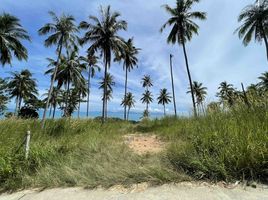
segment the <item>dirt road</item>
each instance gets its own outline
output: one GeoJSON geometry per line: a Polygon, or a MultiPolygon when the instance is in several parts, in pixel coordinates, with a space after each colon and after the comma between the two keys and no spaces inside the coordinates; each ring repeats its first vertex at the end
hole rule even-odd
{"type": "Polygon", "coordinates": [[[148,187],[144,184],[135,185],[128,189],[123,188],[119,186],[113,187],[107,190],[99,189],[91,190],[87,190],[80,188],[64,188],[50,189],[42,191],[32,190],[21,191],[16,193],[10,194],[4,194],[0,195],[0,200],[268,200],[268,190],[267,186],[258,186],[255,190],[254,188],[238,186],[233,189],[228,189],[223,187],[204,184],[181,183],[179,184],[172,184],[155,187],[148,187]]]}

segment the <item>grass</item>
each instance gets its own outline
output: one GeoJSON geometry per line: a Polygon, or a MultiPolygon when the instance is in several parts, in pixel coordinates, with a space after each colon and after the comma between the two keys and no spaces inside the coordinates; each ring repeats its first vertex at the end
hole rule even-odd
{"type": "Polygon", "coordinates": [[[100,186],[107,187],[118,184],[128,185],[143,182],[149,182],[153,184],[159,184],[194,179],[204,179],[214,181],[224,180],[229,181],[248,179],[253,180],[267,181],[268,173],[268,112],[264,109],[254,110],[242,109],[234,110],[227,113],[213,113],[203,117],[195,118],[167,118],[160,120],[146,121],[136,124],[113,120],[102,126],[100,122],[93,120],[48,120],[44,131],[40,130],[40,121],[28,120],[0,120],[0,187],[9,190],[21,188],[40,187],[77,186],[92,187],[100,186]],[[136,132],[147,133],[153,133],[161,136],[163,140],[168,142],[167,150],[159,154],[151,155],[135,155],[123,142],[122,135],[136,132]],[[28,129],[32,131],[31,150],[29,159],[25,161],[23,151],[15,152],[28,129]]]}

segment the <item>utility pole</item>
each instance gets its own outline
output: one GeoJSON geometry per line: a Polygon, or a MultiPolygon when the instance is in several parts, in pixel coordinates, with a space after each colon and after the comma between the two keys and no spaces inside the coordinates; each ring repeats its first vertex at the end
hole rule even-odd
{"type": "Polygon", "coordinates": [[[172,60],[173,56],[174,55],[170,54],[170,69],[171,75],[172,85],[173,99],[174,107],[175,117],[177,117],[176,100],[175,97],[174,84],[173,75],[173,71],[172,60]]]}

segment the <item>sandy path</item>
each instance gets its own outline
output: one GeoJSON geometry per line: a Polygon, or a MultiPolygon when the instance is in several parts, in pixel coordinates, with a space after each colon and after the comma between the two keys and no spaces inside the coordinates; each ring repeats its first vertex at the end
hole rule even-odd
{"type": "Polygon", "coordinates": [[[11,194],[3,194],[0,196],[0,200],[268,200],[268,190],[267,186],[261,186],[256,189],[247,187],[248,188],[244,188],[239,186],[234,189],[230,189],[224,188],[217,186],[203,185],[199,185],[190,183],[181,183],[176,185],[172,184],[155,187],[143,187],[142,184],[133,187],[129,189],[125,189],[118,187],[114,187],[107,190],[100,189],[90,190],[85,190],[81,188],[50,189],[39,192],[40,191],[31,190],[23,191],[11,194]]]}

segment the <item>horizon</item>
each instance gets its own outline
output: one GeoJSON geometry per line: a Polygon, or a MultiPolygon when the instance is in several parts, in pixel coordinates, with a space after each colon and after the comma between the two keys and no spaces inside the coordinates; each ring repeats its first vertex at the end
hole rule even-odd
{"type": "MultiPolygon", "coordinates": [[[[149,106],[152,112],[162,113],[162,106],[157,104],[156,99],[160,89],[164,87],[171,93],[171,85],[169,67],[169,54],[173,54],[173,67],[175,86],[175,91],[178,113],[184,113],[192,111],[191,96],[187,94],[188,82],[182,50],[178,45],[167,45],[166,40],[168,29],[161,35],[160,28],[169,17],[161,6],[165,4],[174,5],[174,0],[163,1],[157,0],[152,3],[136,0],[134,4],[128,1],[122,3],[114,0],[88,2],[84,0],[73,1],[67,3],[62,0],[55,2],[51,0],[44,2],[32,2],[28,0],[24,0],[14,3],[7,0],[3,0],[1,11],[9,13],[19,18],[23,26],[31,36],[32,42],[23,42],[28,50],[29,60],[21,62],[14,59],[11,67],[7,65],[0,69],[1,77],[8,77],[10,71],[19,71],[23,69],[29,69],[38,81],[39,97],[49,88],[50,77],[43,74],[48,65],[46,58],[56,58],[55,47],[51,48],[43,47],[45,37],[39,36],[37,32],[44,24],[51,21],[48,11],[53,10],[58,15],[64,12],[74,16],[78,25],[83,20],[87,20],[89,15],[98,15],[99,7],[110,5],[113,11],[119,11],[122,19],[128,21],[128,30],[119,34],[126,39],[134,37],[134,44],[140,49],[138,69],[134,69],[129,75],[129,91],[133,92],[137,103],[131,112],[142,112],[146,106],[139,101],[144,90],[140,83],[142,76],[148,73],[152,78],[154,86],[151,90],[154,96],[154,102],[149,106]]],[[[267,69],[264,46],[252,41],[246,48],[234,32],[239,26],[237,18],[242,9],[254,1],[246,0],[234,2],[230,0],[215,3],[208,0],[203,0],[192,9],[207,12],[207,20],[199,23],[200,27],[199,36],[194,36],[192,41],[186,44],[193,81],[202,82],[208,89],[207,102],[216,101],[215,95],[220,82],[225,81],[234,85],[234,87],[240,90],[240,82],[244,83],[245,87],[257,82],[257,78],[267,69]]],[[[110,70],[116,81],[113,98],[109,103],[110,112],[120,112],[124,108],[120,106],[124,93],[124,73],[122,69],[122,64],[112,63],[110,70]]],[[[102,91],[98,89],[98,83],[103,75],[103,69],[92,81],[92,86],[90,100],[90,111],[96,112],[101,110],[101,99],[102,91]]],[[[167,106],[167,113],[173,113],[173,103],[167,106]]],[[[87,44],[80,51],[80,55],[85,55],[87,44]]],[[[15,107],[13,99],[7,106],[11,109],[15,107]]],[[[86,111],[86,103],[81,103],[81,111],[86,111]]]]}

